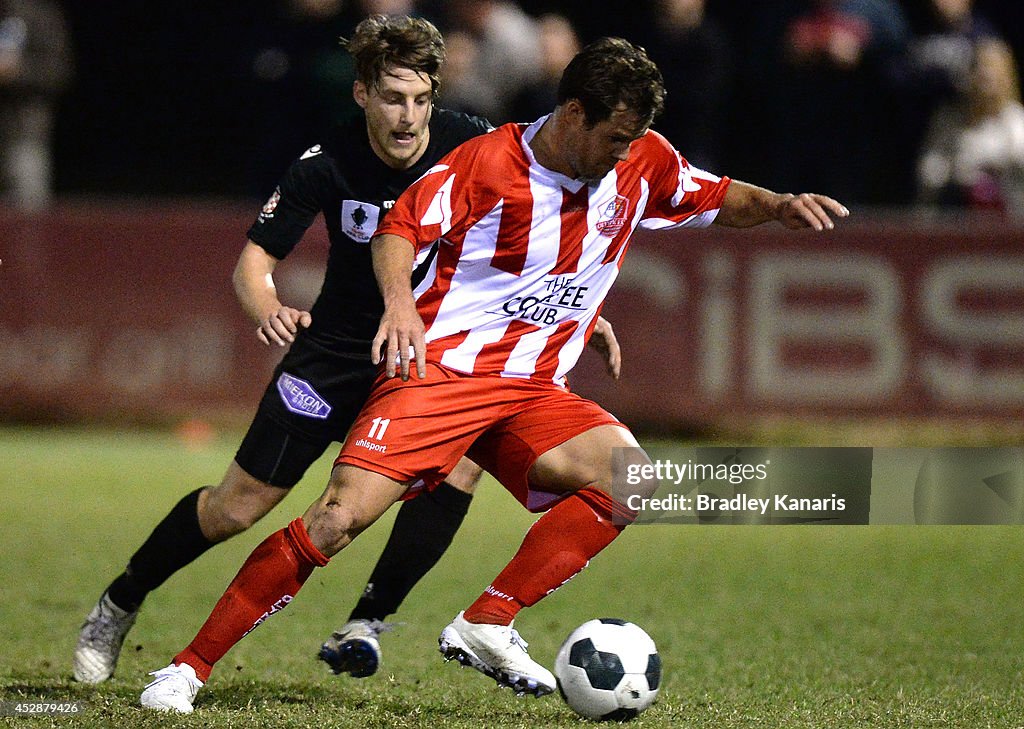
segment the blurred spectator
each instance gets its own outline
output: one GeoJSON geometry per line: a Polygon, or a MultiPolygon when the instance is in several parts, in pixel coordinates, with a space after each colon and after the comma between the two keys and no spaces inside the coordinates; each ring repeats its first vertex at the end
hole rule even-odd
{"type": "Polygon", "coordinates": [[[998,36],[996,30],[988,21],[975,13],[972,0],[928,0],[928,16],[909,44],[908,53],[912,91],[916,90],[920,97],[933,103],[952,99],[965,90],[969,83],[976,43],[985,38],[998,36]]]}
{"type": "Polygon", "coordinates": [[[706,16],[706,0],[655,0],[648,36],[641,41],[664,74],[667,94],[664,111],[653,126],[681,150],[689,162],[709,170],[722,168],[722,142],[726,133],[727,113],[733,84],[735,63],[732,43],[723,28],[714,20],[706,16]]]}
{"type": "Polygon", "coordinates": [[[245,121],[238,126],[253,135],[254,152],[248,156],[256,167],[251,170],[252,194],[264,196],[272,189],[281,171],[303,151],[319,141],[326,129],[358,110],[350,95],[354,74],[350,57],[339,45],[339,39],[352,29],[362,14],[343,0],[280,0],[278,11],[253,33],[253,47],[245,56],[249,67],[245,72],[254,85],[245,121]]]}
{"type": "Polygon", "coordinates": [[[557,104],[557,87],[563,71],[573,57],[580,49],[581,45],[578,37],[570,21],[560,14],[545,14],[538,20],[541,76],[518,93],[512,103],[512,115],[515,121],[526,122],[535,120],[551,111],[557,104]]]}
{"type": "Polygon", "coordinates": [[[340,46],[340,39],[349,35],[359,21],[372,14],[399,15],[417,15],[417,3],[412,0],[278,0],[278,13],[267,18],[265,23],[253,33],[253,46],[246,58],[251,67],[245,71],[254,84],[252,104],[260,109],[254,113],[249,108],[245,123],[238,126],[253,133],[255,150],[249,156],[251,193],[262,197],[274,188],[281,170],[308,148],[321,141],[325,132],[360,111],[351,96],[355,73],[351,56],[340,46]]]}
{"type": "Polygon", "coordinates": [[[37,210],[46,206],[52,196],[52,159],[51,140],[59,94],[69,84],[73,72],[69,35],[61,7],[48,0],[0,0],[0,171],[4,198],[25,209],[37,210]]]}
{"type": "Polygon", "coordinates": [[[956,102],[939,109],[931,123],[921,155],[918,171],[921,200],[926,203],[998,210],[1018,219],[1024,218],[1024,108],[1021,104],[1017,66],[1010,48],[1004,42],[991,38],[978,42],[968,74],[966,90],[956,102]]]}
{"type": "Polygon", "coordinates": [[[442,105],[448,108],[485,116],[495,125],[511,120],[511,101],[519,91],[538,79],[541,74],[540,62],[541,52],[537,22],[516,4],[507,0],[450,0],[443,6],[448,18],[442,23],[448,51],[448,59],[440,92],[442,105]]]}
{"type": "Polygon", "coordinates": [[[779,88],[774,110],[776,125],[773,147],[776,153],[772,186],[787,189],[813,187],[835,197],[859,203],[883,202],[889,192],[886,185],[900,185],[899,177],[891,167],[893,136],[888,123],[895,94],[889,70],[892,63],[905,52],[908,30],[900,7],[894,0],[813,0],[803,13],[794,18],[786,28],[779,88]]]}
{"type": "Polygon", "coordinates": [[[475,74],[480,52],[476,40],[467,32],[452,30],[444,33],[446,50],[446,61],[441,72],[441,81],[438,94],[440,106],[450,109],[476,115],[483,115],[477,109],[482,105],[477,94],[473,93],[470,80],[475,74]]]}
{"type": "Polygon", "coordinates": [[[926,0],[923,16],[916,23],[914,36],[910,42],[904,63],[896,66],[905,138],[905,167],[912,170],[919,156],[924,137],[931,121],[939,108],[953,103],[967,91],[976,45],[984,38],[998,37],[996,30],[989,22],[974,11],[973,0],[926,0]]]}

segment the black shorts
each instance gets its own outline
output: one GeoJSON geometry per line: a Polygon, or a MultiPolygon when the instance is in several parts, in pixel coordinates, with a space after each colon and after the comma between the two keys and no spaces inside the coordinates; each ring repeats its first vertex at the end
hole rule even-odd
{"type": "Polygon", "coordinates": [[[318,459],[332,442],[343,442],[353,421],[367,399],[378,370],[369,360],[368,349],[361,355],[336,351],[307,336],[299,335],[277,368],[262,398],[253,420],[235,456],[236,461],[248,474],[265,483],[288,489],[298,482],[312,463],[318,459]]]}

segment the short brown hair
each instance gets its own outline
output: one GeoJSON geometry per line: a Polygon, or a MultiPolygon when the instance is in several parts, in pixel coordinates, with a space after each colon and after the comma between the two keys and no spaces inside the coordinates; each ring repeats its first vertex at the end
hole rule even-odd
{"type": "Polygon", "coordinates": [[[355,60],[356,79],[370,88],[377,88],[382,78],[392,68],[406,68],[425,75],[430,79],[433,94],[437,94],[440,81],[439,77],[440,69],[445,59],[445,48],[443,39],[437,28],[426,19],[404,16],[386,16],[377,14],[369,16],[357,25],[351,39],[341,39],[341,43],[355,60]]]}
{"type": "Polygon", "coordinates": [[[662,74],[643,48],[621,38],[603,38],[587,45],[573,58],[564,71],[558,87],[557,102],[560,105],[573,98],[582,104],[589,125],[606,120],[619,105],[624,105],[648,126],[664,107],[665,90],[662,74]]]}

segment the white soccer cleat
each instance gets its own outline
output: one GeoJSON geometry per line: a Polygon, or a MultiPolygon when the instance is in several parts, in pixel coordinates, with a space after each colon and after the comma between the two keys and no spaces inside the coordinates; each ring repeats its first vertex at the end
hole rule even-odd
{"type": "Polygon", "coordinates": [[[538,697],[551,693],[556,689],[556,681],[552,673],[532,659],[526,650],[528,645],[511,625],[476,624],[466,621],[461,611],[449,626],[442,631],[439,640],[439,649],[446,660],[456,660],[464,666],[470,666],[496,680],[499,685],[510,687],[519,695],[528,693],[538,697]]]}
{"type": "Polygon", "coordinates": [[[76,680],[90,684],[98,684],[110,678],[114,672],[125,637],[135,622],[138,611],[126,612],[113,603],[105,592],[90,612],[83,623],[73,657],[73,675],[76,680]]]}
{"type": "Polygon", "coordinates": [[[326,662],[335,674],[349,673],[355,678],[363,678],[374,674],[378,669],[382,656],[379,640],[380,633],[391,630],[394,625],[376,620],[350,620],[339,630],[334,632],[323,644],[317,657],[326,662]]]}
{"type": "Polygon", "coordinates": [[[195,671],[190,665],[183,663],[176,665],[172,664],[149,674],[155,677],[145,688],[140,697],[140,702],[143,707],[166,712],[191,713],[198,690],[205,684],[197,678],[195,671]]]}

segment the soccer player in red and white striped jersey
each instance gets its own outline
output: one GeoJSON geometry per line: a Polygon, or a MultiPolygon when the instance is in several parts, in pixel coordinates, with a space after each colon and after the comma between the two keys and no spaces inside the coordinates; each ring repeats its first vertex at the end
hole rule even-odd
{"type": "MultiPolygon", "coordinates": [[[[422,252],[439,239],[443,242],[427,277],[415,291],[418,311],[426,327],[427,359],[464,373],[534,379],[562,384],[582,351],[601,306],[621,266],[631,235],[636,228],[702,227],[711,223],[721,206],[730,181],[689,166],[662,136],[633,119],[615,131],[618,139],[609,146],[606,165],[615,165],[598,178],[602,165],[597,163],[593,180],[553,170],[540,163],[532,146],[552,117],[547,116],[530,125],[508,125],[460,146],[414,184],[389,214],[377,234],[400,237],[422,252]]],[[[582,106],[568,107],[582,115],[582,106]]]]}
{"type": "Polygon", "coordinates": [[[625,478],[629,466],[650,463],[629,430],[598,405],[567,390],[564,380],[589,336],[636,228],[722,225],[745,227],[776,220],[791,228],[829,229],[849,212],[837,201],[819,194],[780,194],[693,168],[663,137],[649,128],[664,100],[661,75],[643,50],[621,39],[603,39],[581,50],[564,72],[554,113],[528,126],[508,125],[458,147],[404,192],[372,241],[374,267],[386,307],[372,350],[383,369],[339,456],[326,491],[301,517],[263,542],[248,559],[193,642],[174,658],[174,665],[190,667],[205,682],[215,662],[245,634],[289,603],[308,577],[407,493],[439,483],[464,453],[492,474],[529,510],[546,512],[531,528],[517,553],[477,600],[444,629],[439,640],[443,655],[474,667],[521,693],[545,694],[555,690],[554,676],[531,658],[511,623],[522,607],[533,605],[577,574],[636,517],[631,496],[647,497],[659,486],[654,479],[625,478]],[[416,256],[441,241],[427,275],[413,292],[409,278],[416,256]]]}

